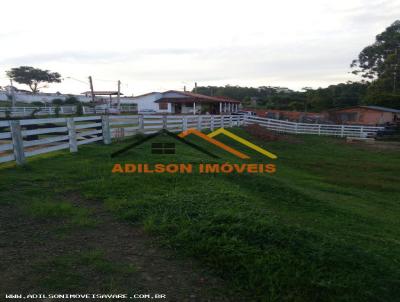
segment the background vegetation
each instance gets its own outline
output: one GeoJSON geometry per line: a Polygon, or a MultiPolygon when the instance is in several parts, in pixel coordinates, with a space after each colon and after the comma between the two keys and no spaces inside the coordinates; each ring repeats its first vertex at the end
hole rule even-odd
{"type": "Polygon", "coordinates": [[[400,20],[397,20],[383,32],[376,36],[376,41],[362,50],[357,59],[351,63],[352,72],[361,76],[361,80],[357,82],[350,82],[331,85],[326,88],[313,89],[305,86],[301,91],[293,91],[286,88],[266,86],[258,87],[244,87],[227,85],[223,87],[211,86],[197,88],[197,92],[208,95],[225,96],[244,101],[249,106],[254,106],[264,108],[271,109],[320,111],[326,109],[358,105],[377,105],[400,109],[400,20]],[[253,97],[254,102],[250,102],[253,97]]]}

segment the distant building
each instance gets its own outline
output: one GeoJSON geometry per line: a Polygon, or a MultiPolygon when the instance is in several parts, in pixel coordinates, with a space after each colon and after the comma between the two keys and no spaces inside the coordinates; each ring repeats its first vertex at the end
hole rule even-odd
{"type": "Polygon", "coordinates": [[[51,104],[54,99],[60,99],[64,100],[69,97],[73,96],[81,102],[86,103],[92,101],[90,96],[77,95],[69,94],[61,94],[60,92],[52,93],[45,93],[39,92],[34,94],[30,91],[18,89],[13,86],[5,86],[4,89],[0,90],[0,101],[10,101],[11,96],[14,95],[16,101],[18,102],[25,103],[29,104],[35,102],[40,102],[46,104],[51,104]]]}
{"type": "Polygon", "coordinates": [[[278,93],[290,93],[294,91],[286,87],[273,87],[274,90],[278,93]]]}
{"type": "Polygon", "coordinates": [[[153,92],[134,97],[121,99],[121,104],[128,104],[133,103],[137,104],[139,112],[146,110],[153,110],[162,113],[185,114],[219,114],[237,112],[239,109],[240,102],[231,98],[223,97],[213,97],[205,95],[183,91],[170,90],[165,92],[153,92]]]}
{"type": "MultiPolygon", "coordinates": [[[[93,95],[96,103],[107,103],[111,106],[113,103],[117,103],[117,98],[115,98],[115,97],[119,95],[122,96],[123,94],[117,91],[93,91],[93,95]]],[[[86,91],[81,93],[83,95],[87,98],[90,98],[91,100],[92,92],[90,91],[86,91]]]]}
{"type": "Polygon", "coordinates": [[[333,121],[339,124],[349,124],[372,125],[381,125],[398,122],[400,119],[400,110],[378,106],[355,106],[347,108],[339,109],[328,110],[328,118],[333,121]]]}

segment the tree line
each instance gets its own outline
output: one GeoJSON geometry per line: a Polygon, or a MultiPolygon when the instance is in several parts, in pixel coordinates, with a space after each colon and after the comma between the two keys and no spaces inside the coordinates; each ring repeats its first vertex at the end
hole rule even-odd
{"type": "Polygon", "coordinates": [[[224,96],[243,101],[246,106],[270,109],[293,110],[319,111],[334,108],[361,105],[376,105],[400,109],[400,19],[393,23],[383,32],[377,35],[374,43],[365,47],[356,59],[351,62],[352,73],[360,76],[360,80],[356,82],[347,82],[316,89],[305,87],[300,91],[294,91],[286,88],[266,86],[258,87],[244,87],[227,85],[222,87],[214,86],[197,87],[197,92],[212,96],[224,96]]]}

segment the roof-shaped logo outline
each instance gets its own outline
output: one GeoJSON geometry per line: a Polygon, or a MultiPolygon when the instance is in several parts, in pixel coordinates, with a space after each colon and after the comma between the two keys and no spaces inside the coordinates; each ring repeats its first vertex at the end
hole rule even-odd
{"type": "Polygon", "coordinates": [[[149,135],[136,142],[133,143],[117,151],[112,153],[111,156],[112,158],[116,156],[120,155],[154,138],[162,134],[166,134],[171,137],[205,154],[217,159],[220,157],[199,146],[194,143],[190,142],[171,132],[165,129],[161,129],[161,130],[155,133],[149,135]]]}
{"type": "Polygon", "coordinates": [[[242,138],[231,132],[223,128],[220,128],[212,132],[207,135],[208,137],[212,138],[218,135],[223,134],[240,143],[272,159],[277,159],[277,155],[274,154],[252,143],[247,140],[242,138]]]}

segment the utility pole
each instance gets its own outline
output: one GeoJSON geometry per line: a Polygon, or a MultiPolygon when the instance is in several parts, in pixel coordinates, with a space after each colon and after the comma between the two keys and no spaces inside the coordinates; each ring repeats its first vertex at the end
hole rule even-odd
{"type": "Polygon", "coordinates": [[[120,90],[121,82],[122,81],[118,80],[118,86],[117,101],[117,108],[120,109],[120,90]]]}
{"type": "Polygon", "coordinates": [[[91,76],[87,77],[89,78],[90,88],[91,92],[92,102],[94,105],[95,101],[95,97],[93,87],[93,83],[92,78],[91,76]]]}
{"type": "Polygon", "coordinates": [[[395,51],[395,63],[393,67],[394,67],[393,78],[393,93],[397,92],[396,91],[396,85],[397,75],[398,59],[398,48],[396,48],[395,51]]]}
{"type": "Polygon", "coordinates": [[[195,82],[195,93],[197,93],[197,82],[195,82]]]}
{"type": "Polygon", "coordinates": [[[15,94],[14,90],[13,83],[12,79],[10,79],[10,83],[11,87],[10,87],[12,102],[12,109],[14,109],[15,105],[15,94]]]}
{"type": "MultiPolygon", "coordinates": [[[[392,50],[385,50],[385,52],[389,55],[393,54],[394,56],[394,64],[392,64],[389,66],[393,68],[393,93],[397,92],[396,91],[396,85],[398,69],[399,64],[398,49],[400,48],[400,44],[395,48],[394,52],[394,54],[392,50]]],[[[387,58],[386,56],[385,61],[387,58]]]]}

